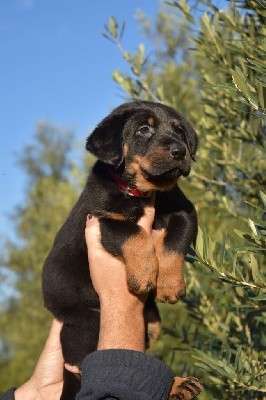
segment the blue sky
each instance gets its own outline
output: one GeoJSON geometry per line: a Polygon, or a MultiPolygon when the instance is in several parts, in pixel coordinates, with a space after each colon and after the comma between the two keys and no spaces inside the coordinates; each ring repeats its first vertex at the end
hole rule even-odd
{"type": "Polygon", "coordinates": [[[100,34],[103,30],[103,24],[107,22],[111,15],[116,15],[119,21],[126,20],[126,29],[123,41],[124,47],[133,51],[143,39],[134,17],[136,9],[141,9],[151,16],[155,15],[161,2],[154,0],[91,0],[1,0],[0,7],[0,150],[0,240],[12,236],[13,229],[9,216],[23,200],[26,184],[26,176],[16,164],[17,155],[21,153],[25,145],[31,142],[38,121],[47,120],[59,125],[74,128],[78,139],[85,138],[90,129],[115,106],[122,102],[122,92],[111,79],[112,72],[118,67],[125,71],[127,66],[114,46],[100,34]]]}
{"type": "MultiPolygon", "coordinates": [[[[63,127],[71,128],[75,131],[77,140],[85,140],[88,133],[112,108],[123,102],[122,92],[112,80],[112,73],[117,68],[128,70],[127,65],[114,45],[102,37],[103,26],[113,14],[120,21],[126,21],[126,29],[123,41],[123,47],[133,52],[144,38],[134,17],[137,9],[141,9],[149,16],[154,17],[164,0],[10,0],[0,0],[0,245],[6,237],[13,236],[14,231],[10,216],[14,211],[16,206],[23,202],[27,179],[24,173],[15,162],[26,144],[31,143],[38,121],[46,120],[63,127]]],[[[220,7],[226,4],[226,0],[218,0],[214,3],[220,7]]]]}

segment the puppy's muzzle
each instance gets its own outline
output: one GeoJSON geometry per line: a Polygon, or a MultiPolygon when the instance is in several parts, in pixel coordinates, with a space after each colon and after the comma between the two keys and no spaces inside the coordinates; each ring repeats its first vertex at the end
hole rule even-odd
{"type": "Polygon", "coordinates": [[[182,145],[179,145],[175,144],[170,147],[170,154],[175,160],[179,161],[184,159],[186,154],[186,147],[182,145]]]}

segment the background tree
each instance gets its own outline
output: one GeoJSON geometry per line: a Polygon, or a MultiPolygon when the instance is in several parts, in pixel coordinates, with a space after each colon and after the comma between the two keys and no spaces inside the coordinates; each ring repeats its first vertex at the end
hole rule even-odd
{"type": "Polygon", "coordinates": [[[78,187],[78,181],[75,177],[76,168],[71,161],[71,153],[73,142],[73,133],[50,124],[42,123],[37,126],[33,144],[25,148],[19,164],[24,168],[29,180],[25,198],[25,203],[18,208],[14,217],[16,224],[19,241],[6,243],[6,252],[1,261],[1,268],[14,273],[15,281],[11,298],[5,301],[5,305],[0,312],[1,340],[0,371],[0,392],[5,390],[9,387],[25,382],[31,374],[44,343],[46,339],[52,316],[44,309],[41,290],[41,273],[44,260],[51,246],[56,233],[76,199],[78,187]]]}
{"type": "MultiPolygon", "coordinates": [[[[153,37],[159,37],[167,57],[161,57],[156,48],[152,57],[147,59],[142,44],[136,54],[122,51],[130,66],[130,73],[115,72],[114,79],[131,97],[145,99],[156,99],[180,109],[194,124],[201,138],[201,144],[196,165],[187,184],[180,182],[191,198],[196,200],[201,227],[195,256],[189,258],[192,263],[187,265],[189,294],[185,301],[175,307],[161,305],[164,329],[161,340],[153,352],[161,357],[178,373],[195,373],[200,374],[206,386],[206,391],[199,398],[220,399],[266,399],[265,364],[265,273],[262,268],[265,257],[265,195],[259,193],[265,188],[265,133],[266,39],[265,23],[266,9],[260,1],[231,1],[226,11],[219,10],[212,1],[192,2],[180,1],[172,3],[171,13],[175,10],[182,11],[182,18],[177,20],[164,14],[160,15],[161,23],[155,22],[153,37]],[[171,93],[180,93],[180,85],[185,92],[187,82],[181,73],[178,81],[174,71],[181,71],[184,64],[182,53],[187,58],[186,51],[179,51],[180,57],[175,57],[180,45],[188,46],[187,42],[177,42],[181,24],[187,32],[194,32],[189,35],[193,49],[190,54],[192,69],[197,67],[197,75],[192,73],[195,84],[187,89],[195,101],[193,109],[186,98],[179,99],[163,90],[165,75],[171,93]],[[175,43],[177,49],[167,52],[169,43],[175,43]],[[161,31],[162,21],[172,26],[161,31]],[[250,232],[242,233],[248,222],[250,232]],[[168,64],[175,64],[172,75],[168,64]],[[193,15],[199,15],[199,22],[194,19],[193,15]],[[262,209],[256,208],[262,202],[262,209]],[[153,77],[149,80],[151,69],[153,77]],[[187,22],[183,26],[183,17],[187,22]],[[201,2],[202,12],[198,7],[201,2]]],[[[106,32],[121,50],[117,20],[110,19],[106,32]]],[[[149,34],[152,30],[143,17],[144,29],[149,34]]]]}
{"type": "Polygon", "coordinates": [[[186,21],[177,17],[172,13],[166,12],[163,8],[157,15],[154,24],[149,18],[140,11],[137,12],[136,17],[142,29],[144,35],[150,42],[153,51],[147,57],[145,47],[143,43],[139,45],[138,50],[134,53],[124,49],[121,42],[125,27],[123,24],[120,30],[116,19],[111,16],[108,25],[105,25],[105,31],[103,35],[115,44],[129,64],[130,68],[130,72],[122,73],[118,68],[113,74],[113,78],[128,95],[129,98],[140,98],[153,101],[162,101],[168,104],[179,104],[179,109],[184,115],[188,115],[188,109],[193,110],[189,114],[191,120],[197,119],[200,112],[198,102],[199,95],[198,86],[198,77],[196,72],[195,59],[193,55],[188,49],[190,42],[191,32],[186,21]]]}
{"type": "MultiPolygon", "coordinates": [[[[186,2],[181,0],[160,11],[154,24],[140,12],[138,19],[154,51],[147,57],[145,47],[141,43],[136,53],[126,52],[121,43],[124,26],[120,28],[115,18],[111,17],[104,33],[119,49],[129,64],[129,72],[115,71],[113,77],[129,98],[137,98],[161,101],[177,108],[192,122],[199,134],[201,141],[198,157],[190,178],[179,182],[197,206],[201,227],[195,255],[191,253],[187,267],[188,297],[176,306],[160,305],[164,328],[161,338],[151,352],[165,360],[177,374],[193,374],[203,379],[206,389],[199,397],[203,399],[264,399],[266,395],[265,370],[265,274],[262,270],[265,253],[265,195],[259,193],[265,185],[265,116],[266,54],[265,7],[260,0],[230,1],[226,11],[219,10],[211,1],[186,2]]],[[[47,334],[49,315],[43,308],[41,293],[41,268],[56,232],[75,200],[79,189],[80,170],[71,163],[71,139],[54,126],[44,125],[38,127],[34,144],[27,148],[21,162],[30,178],[24,205],[17,213],[16,221],[20,243],[7,243],[2,263],[7,270],[15,273],[17,294],[0,310],[1,338],[0,378],[1,390],[23,381],[29,376],[47,334]]]]}

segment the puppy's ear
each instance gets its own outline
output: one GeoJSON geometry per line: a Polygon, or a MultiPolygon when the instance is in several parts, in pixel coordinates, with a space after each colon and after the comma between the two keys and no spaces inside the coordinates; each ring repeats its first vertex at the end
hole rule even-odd
{"type": "Polygon", "coordinates": [[[94,155],[100,160],[108,164],[113,165],[119,165],[122,161],[123,157],[122,150],[122,141],[123,143],[122,135],[124,120],[123,115],[117,115],[112,113],[104,119],[94,130],[88,138],[86,144],[86,149],[94,155]]]}
{"type": "Polygon", "coordinates": [[[186,144],[187,144],[190,155],[193,161],[195,161],[195,158],[198,145],[198,137],[195,131],[190,124],[186,121],[185,126],[185,136],[186,144]]]}
{"type": "Polygon", "coordinates": [[[100,160],[106,163],[114,166],[118,166],[122,163],[123,159],[123,129],[126,122],[130,114],[129,107],[125,104],[115,109],[113,112],[100,122],[100,123],[91,134],[88,138],[86,144],[86,149],[94,155],[100,160]]]}

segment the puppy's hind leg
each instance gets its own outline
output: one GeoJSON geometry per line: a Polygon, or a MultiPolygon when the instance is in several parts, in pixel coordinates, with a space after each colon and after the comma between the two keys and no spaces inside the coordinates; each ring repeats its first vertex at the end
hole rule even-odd
{"type": "Polygon", "coordinates": [[[64,373],[63,377],[64,379],[64,383],[60,400],[75,400],[76,394],[79,392],[80,388],[80,378],[79,378],[72,373],[65,369],[64,368],[64,373]]]}
{"type": "Polygon", "coordinates": [[[161,321],[158,309],[154,299],[154,295],[151,293],[149,295],[144,308],[145,333],[146,337],[145,336],[146,348],[148,348],[155,344],[155,343],[159,337],[161,329],[161,321]]]}
{"type": "Polygon", "coordinates": [[[97,345],[99,336],[100,312],[96,310],[90,310],[88,307],[86,318],[78,319],[78,318],[70,322],[65,322],[62,329],[61,334],[61,340],[63,355],[64,359],[67,364],[74,365],[79,367],[84,357],[97,349],[97,345]]]}
{"type": "MultiPolygon", "coordinates": [[[[79,319],[77,318],[71,322],[64,323],[61,333],[61,340],[63,356],[66,364],[69,364],[76,372],[80,371],[81,363],[84,357],[97,349],[98,338],[99,334],[100,312],[96,310],[91,310],[87,307],[87,317],[84,321],[84,317],[79,319]]],[[[65,368],[64,371],[64,383],[62,393],[60,400],[74,400],[76,395],[80,389],[80,373],[76,374],[71,372],[65,368]]]]}

